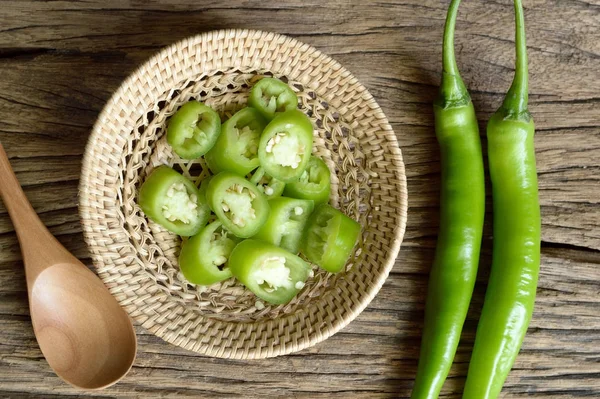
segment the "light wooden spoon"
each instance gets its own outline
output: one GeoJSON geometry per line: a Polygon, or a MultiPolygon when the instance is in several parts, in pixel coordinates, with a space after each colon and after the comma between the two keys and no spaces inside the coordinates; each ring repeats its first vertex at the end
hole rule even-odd
{"type": "Polygon", "coordinates": [[[101,389],[118,381],[129,371],[135,358],[137,342],[131,320],[99,278],[61,245],[46,228],[38,217],[25,196],[11,167],[3,147],[0,142],[0,194],[12,220],[20,243],[25,268],[31,317],[35,334],[42,352],[56,374],[70,384],[85,389],[101,389]]]}

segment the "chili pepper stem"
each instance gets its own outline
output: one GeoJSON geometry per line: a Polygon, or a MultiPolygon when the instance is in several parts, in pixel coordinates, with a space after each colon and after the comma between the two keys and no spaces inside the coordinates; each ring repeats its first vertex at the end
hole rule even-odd
{"type": "Polygon", "coordinates": [[[512,84],[504,100],[502,108],[506,111],[508,117],[528,120],[530,117],[528,110],[528,63],[525,34],[524,14],[521,0],[515,0],[514,4],[516,29],[515,40],[516,51],[515,74],[512,84]]]}
{"type": "Polygon", "coordinates": [[[442,78],[440,86],[440,94],[437,103],[443,108],[459,106],[466,104],[470,101],[470,96],[459,73],[455,56],[454,43],[454,36],[456,20],[460,3],[460,0],[452,0],[448,10],[444,31],[442,56],[443,68],[442,78]]]}

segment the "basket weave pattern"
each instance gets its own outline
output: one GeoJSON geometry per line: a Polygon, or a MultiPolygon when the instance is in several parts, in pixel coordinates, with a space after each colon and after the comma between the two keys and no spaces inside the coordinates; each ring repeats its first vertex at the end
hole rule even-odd
{"type": "Polygon", "coordinates": [[[407,197],[403,162],[395,135],[383,113],[367,90],[338,63],[309,46],[281,35],[256,31],[229,30],[211,32],[181,41],[160,52],[130,76],[111,98],[95,124],[85,155],[80,190],[80,210],[85,238],[100,276],[131,316],[149,330],[169,342],[206,355],[233,358],[264,358],[293,352],[321,341],[337,331],[357,316],[379,290],[393,265],[400,246],[406,221],[407,197]],[[154,168],[168,163],[198,184],[209,172],[202,160],[188,161],[179,159],[167,145],[165,135],[168,118],[191,98],[204,102],[217,110],[223,121],[246,104],[250,87],[263,76],[274,76],[287,81],[298,95],[300,108],[310,117],[315,127],[314,152],[325,160],[332,172],[332,203],[364,226],[358,248],[344,272],[332,275],[314,267],[314,275],[295,299],[287,305],[258,307],[256,297],[233,279],[206,288],[188,284],[177,267],[180,239],[147,219],[137,205],[137,193],[140,185],[154,168]]]}

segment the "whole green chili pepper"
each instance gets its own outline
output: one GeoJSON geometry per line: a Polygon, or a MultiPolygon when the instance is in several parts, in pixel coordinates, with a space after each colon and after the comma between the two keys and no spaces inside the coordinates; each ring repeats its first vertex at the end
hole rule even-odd
{"type": "Polygon", "coordinates": [[[440,224],[436,251],[430,275],[425,314],[425,322],[418,368],[412,398],[437,398],[453,361],[473,291],[477,270],[481,243],[485,206],[484,169],[477,120],[469,94],[459,74],[454,54],[454,29],[460,0],[453,0],[449,6],[443,38],[443,72],[439,96],[434,105],[436,135],[440,146],[442,178],[440,208],[440,224]]]}
{"type": "Polygon", "coordinates": [[[523,10],[521,0],[514,0],[516,27],[516,67],[514,80],[501,107],[491,118],[487,127],[489,169],[492,183],[494,224],[493,255],[490,278],[478,327],[463,398],[484,399],[497,397],[521,347],[533,310],[540,263],[540,231],[541,227],[534,143],[534,124],[528,109],[528,73],[523,10]]]}

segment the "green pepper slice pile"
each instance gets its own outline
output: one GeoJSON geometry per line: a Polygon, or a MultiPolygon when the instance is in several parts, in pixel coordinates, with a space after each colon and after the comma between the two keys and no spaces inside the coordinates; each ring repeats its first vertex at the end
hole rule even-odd
{"type": "Polygon", "coordinates": [[[184,159],[195,159],[207,153],[215,144],[221,132],[221,123],[219,115],[211,108],[197,101],[190,101],[182,106],[171,118],[168,125],[167,134],[167,142],[180,157],[184,159]]]}
{"type": "Polygon", "coordinates": [[[254,169],[259,166],[259,160],[257,154],[260,136],[267,123],[258,111],[252,108],[247,107],[240,110],[224,123],[222,127],[222,132],[212,149],[205,155],[205,159],[211,171],[216,174],[222,171],[228,171],[241,176],[244,176],[254,169]]]}
{"type": "Polygon", "coordinates": [[[173,233],[183,236],[191,236],[196,234],[207,222],[210,214],[210,210],[205,199],[191,181],[174,170],[167,166],[160,166],[153,171],[140,188],[138,203],[145,214],[152,220],[173,233]]]}
{"type": "Polygon", "coordinates": [[[196,235],[183,244],[179,257],[179,265],[182,272],[186,279],[194,284],[203,285],[210,285],[230,278],[232,274],[227,264],[231,251],[242,240],[230,234],[222,227],[222,223],[218,221],[214,221],[204,228],[196,235]]]}
{"type": "Polygon", "coordinates": [[[206,192],[206,198],[210,207],[226,229],[238,237],[245,238],[255,235],[264,224],[269,216],[269,205],[265,196],[258,190],[256,186],[244,178],[229,172],[221,172],[213,177],[208,184],[206,192]]]}
{"type": "Polygon", "coordinates": [[[229,267],[233,275],[258,297],[272,304],[283,304],[289,302],[304,286],[310,272],[310,266],[299,257],[287,251],[272,244],[252,239],[247,239],[238,244],[231,253],[229,260],[229,267]]]}
{"type": "Polygon", "coordinates": [[[285,183],[272,177],[265,173],[264,169],[261,166],[254,171],[252,175],[249,179],[249,181],[255,184],[260,192],[262,192],[269,199],[275,198],[281,196],[283,192],[285,187],[285,183]]]}
{"type": "Polygon", "coordinates": [[[309,261],[332,273],[340,272],[350,257],[359,235],[361,227],[359,223],[353,220],[336,209],[327,204],[322,204],[315,209],[308,221],[303,235],[301,251],[309,261]]]}
{"type": "Polygon", "coordinates": [[[259,111],[263,116],[269,120],[273,119],[277,113],[283,112],[296,109],[298,104],[298,100],[296,95],[292,89],[285,83],[275,78],[263,78],[252,87],[248,101],[248,104],[259,111]]]}
{"type": "Polygon", "coordinates": [[[209,107],[197,101],[191,101],[184,105],[171,117],[167,130],[167,141],[177,155],[185,160],[203,157],[212,174],[202,180],[199,187],[176,171],[166,166],[158,167],[140,187],[138,204],[148,217],[168,230],[189,239],[183,241],[179,257],[179,266],[184,277],[192,284],[207,286],[235,277],[260,298],[273,304],[286,304],[302,289],[311,271],[309,263],[296,255],[301,251],[306,259],[335,274],[343,269],[351,254],[360,232],[359,224],[328,205],[331,173],[323,160],[312,155],[313,129],[311,120],[298,109],[298,99],[293,89],[279,79],[263,78],[252,87],[248,102],[249,107],[243,108],[222,124],[219,115],[209,107]]]}
{"type": "Polygon", "coordinates": [[[285,186],[284,195],[293,198],[306,199],[315,201],[315,205],[328,202],[331,190],[330,183],[330,170],[322,159],[315,156],[311,156],[306,169],[301,175],[299,180],[294,182],[289,183],[285,186]]]}
{"type": "Polygon", "coordinates": [[[298,253],[304,228],[314,208],[314,201],[310,200],[296,199],[284,197],[279,197],[274,199],[269,200],[270,214],[266,222],[254,237],[273,244],[287,250],[292,253],[298,253]]]}
{"type": "Polygon", "coordinates": [[[313,139],[313,129],[311,121],[305,114],[298,110],[293,110],[279,114],[266,126],[260,139],[258,150],[258,155],[260,162],[266,173],[277,179],[287,183],[298,180],[307,167],[311,155],[313,139]]]}

